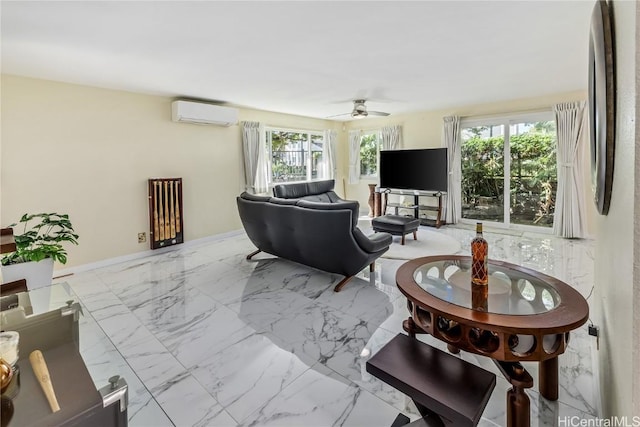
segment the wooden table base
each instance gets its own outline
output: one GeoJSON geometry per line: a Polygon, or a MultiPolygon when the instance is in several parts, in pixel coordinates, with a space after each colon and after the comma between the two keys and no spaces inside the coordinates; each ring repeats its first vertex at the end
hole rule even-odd
{"type": "Polygon", "coordinates": [[[533,379],[523,366],[518,362],[508,362],[498,361],[494,359],[494,362],[505,378],[513,387],[508,391],[506,399],[507,409],[507,427],[530,427],[530,400],[524,389],[533,387],[533,379]]]}
{"type": "Polygon", "coordinates": [[[558,358],[555,357],[550,359],[544,360],[539,362],[539,388],[540,394],[548,400],[555,401],[558,399],[558,358]]]}
{"type": "Polygon", "coordinates": [[[530,400],[523,388],[514,386],[514,387],[507,391],[507,427],[530,427],[530,400]]]}

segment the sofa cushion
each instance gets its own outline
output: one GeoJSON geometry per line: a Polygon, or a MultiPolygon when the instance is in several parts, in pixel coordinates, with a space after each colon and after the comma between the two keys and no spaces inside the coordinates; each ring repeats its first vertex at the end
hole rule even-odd
{"type": "Polygon", "coordinates": [[[328,192],[301,197],[300,200],[304,200],[316,202],[327,203],[333,203],[346,202],[347,200],[341,198],[333,191],[328,191],[328,192]]]}
{"type": "Polygon", "coordinates": [[[341,198],[333,191],[329,191],[326,193],[330,201],[333,203],[343,202],[347,200],[341,198]]]}
{"type": "Polygon", "coordinates": [[[302,200],[321,203],[332,203],[331,199],[330,198],[327,193],[319,193],[321,194],[317,194],[305,196],[302,197],[298,200],[302,200]]]}
{"type": "Polygon", "coordinates": [[[300,200],[296,202],[298,206],[310,209],[325,210],[344,210],[348,209],[352,211],[351,220],[352,218],[352,228],[356,226],[358,221],[359,209],[359,203],[356,201],[343,201],[336,203],[330,203],[316,202],[305,200],[300,200]]]}
{"type": "Polygon", "coordinates": [[[269,200],[272,203],[280,205],[296,205],[298,201],[298,199],[288,199],[276,197],[274,197],[269,200]]]}
{"type": "Polygon", "coordinates": [[[274,196],[282,198],[300,198],[307,196],[324,193],[333,190],[335,184],[335,180],[325,180],[323,181],[317,181],[300,183],[290,184],[282,184],[276,185],[273,189],[274,196]]]}

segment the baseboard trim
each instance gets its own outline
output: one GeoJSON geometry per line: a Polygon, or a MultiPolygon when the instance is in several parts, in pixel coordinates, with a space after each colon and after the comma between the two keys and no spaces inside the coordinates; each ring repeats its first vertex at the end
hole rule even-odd
{"type": "Polygon", "coordinates": [[[184,242],[183,244],[171,246],[155,250],[147,250],[94,262],[67,268],[59,269],[54,270],[54,280],[61,277],[105,267],[125,262],[174,251],[198,245],[226,239],[231,237],[235,237],[244,233],[244,229],[239,229],[232,231],[205,237],[184,242]]]}

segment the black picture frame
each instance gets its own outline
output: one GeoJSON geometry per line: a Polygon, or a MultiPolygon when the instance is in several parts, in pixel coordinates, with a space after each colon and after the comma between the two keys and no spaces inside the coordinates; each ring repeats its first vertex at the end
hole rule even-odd
{"type": "Polygon", "coordinates": [[[595,204],[599,213],[607,216],[610,204],[613,180],[615,145],[615,76],[613,19],[611,7],[605,0],[598,0],[594,7],[591,19],[589,51],[589,107],[591,166],[591,178],[595,204]]]}

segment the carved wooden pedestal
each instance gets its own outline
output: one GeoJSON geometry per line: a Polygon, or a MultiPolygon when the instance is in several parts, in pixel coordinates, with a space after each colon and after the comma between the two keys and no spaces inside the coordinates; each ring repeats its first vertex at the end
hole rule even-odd
{"type": "Polygon", "coordinates": [[[375,202],[374,204],[375,198],[375,190],[376,184],[368,184],[369,188],[369,196],[368,200],[369,210],[368,216],[370,217],[374,217],[375,215],[375,202]]]}

